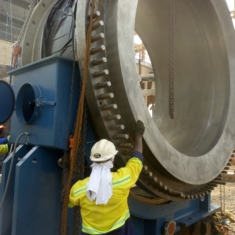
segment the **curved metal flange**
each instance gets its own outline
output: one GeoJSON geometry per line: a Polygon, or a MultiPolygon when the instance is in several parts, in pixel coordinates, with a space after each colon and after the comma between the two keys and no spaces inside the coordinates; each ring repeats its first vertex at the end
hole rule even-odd
{"type": "Polygon", "coordinates": [[[21,42],[21,52],[19,58],[19,66],[22,66],[31,63],[40,59],[41,59],[42,47],[42,42],[44,27],[45,24],[48,16],[50,12],[56,1],[57,0],[43,0],[38,3],[38,4],[34,9],[31,16],[28,24],[23,38],[21,42]]]}
{"type": "MultiPolygon", "coordinates": [[[[162,197],[170,199],[186,198],[182,193],[196,192],[205,184],[215,179],[225,167],[234,146],[235,132],[233,117],[235,108],[235,102],[232,98],[234,91],[234,71],[232,63],[235,53],[232,47],[234,36],[232,24],[226,9],[226,4],[220,1],[205,2],[201,1],[180,1],[176,7],[176,44],[176,53],[177,57],[176,70],[176,78],[178,83],[175,89],[177,111],[175,120],[171,120],[166,112],[168,101],[166,94],[168,90],[167,76],[168,78],[168,31],[162,25],[162,21],[168,23],[168,6],[167,1],[141,1],[133,0],[129,1],[119,0],[118,2],[110,1],[103,1],[102,14],[100,18],[105,24],[93,30],[93,50],[102,46],[106,49],[91,55],[90,78],[88,82],[86,97],[98,134],[110,139],[114,142],[125,162],[131,148],[135,120],[142,119],[146,125],[144,154],[148,165],[152,167],[156,178],[161,180],[164,190],[158,187],[154,190],[149,188],[154,193],[162,197]],[[133,35],[135,29],[141,37],[150,54],[155,74],[157,78],[156,110],[155,119],[151,118],[144,103],[139,84],[134,57],[133,35]],[[92,61],[96,61],[106,57],[105,62],[94,65],[92,61]],[[179,188],[179,196],[173,196],[179,188]],[[103,87],[99,84],[108,84],[112,85],[103,87]]],[[[83,6],[77,8],[76,31],[78,43],[79,42],[77,54],[80,62],[81,71],[83,71],[83,60],[85,52],[85,35],[88,16],[88,3],[82,2],[83,6]]],[[[141,177],[139,182],[143,181],[147,188],[146,181],[141,177]]]]}

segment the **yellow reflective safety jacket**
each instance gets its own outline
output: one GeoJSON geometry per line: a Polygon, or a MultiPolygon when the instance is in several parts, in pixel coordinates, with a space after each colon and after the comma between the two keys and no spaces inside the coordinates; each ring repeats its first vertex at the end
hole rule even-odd
{"type": "Polygon", "coordinates": [[[128,203],[127,199],[131,188],[136,182],[142,169],[142,161],[143,157],[140,152],[133,152],[130,159],[127,163],[125,167],[121,168],[116,172],[112,172],[112,180],[113,192],[112,196],[106,205],[95,204],[95,200],[91,202],[87,197],[86,194],[86,185],[89,180],[89,177],[83,180],[76,182],[71,189],[70,193],[69,202],[69,207],[77,206],[81,206],[82,224],[82,231],[87,234],[104,234],[119,228],[125,225],[125,221],[130,217],[128,203]]]}
{"type": "Polygon", "coordinates": [[[7,153],[8,151],[8,145],[6,144],[1,144],[0,147],[0,156],[7,153]]]}

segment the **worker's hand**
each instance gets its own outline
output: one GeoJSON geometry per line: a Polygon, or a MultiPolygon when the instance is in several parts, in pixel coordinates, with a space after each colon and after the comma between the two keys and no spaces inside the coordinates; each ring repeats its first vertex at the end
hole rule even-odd
{"type": "Polygon", "coordinates": [[[140,120],[138,120],[136,124],[135,133],[135,135],[142,136],[143,136],[145,129],[144,123],[140,120]]]}

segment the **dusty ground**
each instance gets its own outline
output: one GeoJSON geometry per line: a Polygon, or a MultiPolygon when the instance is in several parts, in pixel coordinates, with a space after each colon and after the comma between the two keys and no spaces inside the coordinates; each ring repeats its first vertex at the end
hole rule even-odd
{"type": "MultiPolygon", "coordinates": [[[[229,183],[231,182],[227,182],[225,186],[219,186],[214,190],[212,192],[211,196],[211,200],[212,204],[215,204],[221,206],[222,208],[225,207],[225,210],[229,212],[231,212],[235,219],[235,182],[229,183]],[[223,192],[224,190],[224,194],[223,192]]],[[[235,234],[235,222],[230,222],[230,227],[229,225],[230,230],[229,235],[235,234]]]]}

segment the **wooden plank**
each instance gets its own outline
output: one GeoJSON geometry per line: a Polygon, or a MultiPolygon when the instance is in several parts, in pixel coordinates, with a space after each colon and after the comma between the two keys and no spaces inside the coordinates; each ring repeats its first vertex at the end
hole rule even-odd
{"type": "Polygon", "coordinates": [[[235,174],[221,174],[224,181],[227,182],[235,182],[235,174]]]}

